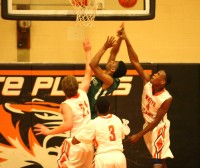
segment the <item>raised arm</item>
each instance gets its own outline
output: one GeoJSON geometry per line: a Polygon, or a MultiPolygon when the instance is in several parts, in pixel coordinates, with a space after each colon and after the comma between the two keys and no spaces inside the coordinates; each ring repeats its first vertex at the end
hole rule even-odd
{"type": "Polygon", "coordinates": [[[114,61],[115,61],[116,57],[120,47],[122,40],[122,38],[118,38],[117,43],[116,41],[116,45],[115,43],[110,52],[110,56],[107,62],[114,61]]]}
{"type": "Polygon", "coordinates": [[[118,36],[124,39],[126,44],[129,57],[131,63],[135,68],[139,75],[142,79],[144,84],[148,82],[150,79],[150,75],[144,72],[143,68],[139,62],[139,61],[138,57],[131,44],[125,32],[124,26],[119,32],[118,30],[118,36]]]}
{"type": "Polygon", "coordinates": [[[87,39],[85,39],[83,43],[83,47],[86,55],[85,73],[85,74],[80,84],[79,83],[79,88],[85,91],[86,92],[88,92],[90,86],[90,82],[92,77],[92,70],[90,66],[89,65],[89,64],[91,60],[92,55],[91,52],[91,47],[92,49],[90,41],[87,39]]]}
{"type": "MultiPolygon", "coordinates": [[[[113,46],[110,52],[110,56],[108,60],[108,62],[113,61],[115,61],[117,54],[119,51],[119,49],[121,45],[121,43],[123,39],[120,37],[119,36],[116,42],[113,46]]],[[[122,25],[120,27],[119,32],[123,27],[123,22],[122,25]]]]}
{"type": "Polygon", "coordinates": [[[103,81],[104,84],[110,86],[113,82],[113,80],[111,76],[103,72],[103,71],[99,65],[99,63],[103,55],[107,50],[109,48],[113,47],[115,43],[115,39],[112,35],[111,37],[107,37],[107,39],[103,46],[102,47],[96,54],[93,58],[90,63],[90,66],[96,77],[103,81]]]}

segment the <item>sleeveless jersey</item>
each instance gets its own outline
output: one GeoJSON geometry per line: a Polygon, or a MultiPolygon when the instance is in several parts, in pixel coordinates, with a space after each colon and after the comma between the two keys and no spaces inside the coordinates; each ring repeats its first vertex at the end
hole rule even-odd
{"type": "Polygon", "coordinates": [[[83,128],[91,119],[91,114],[89,105],[89,101],[86,92],[82,91],[84,90],[79,89],[78,92],[79,93],[75,96],[70,98],[68,98],[62,103],[68,104],[71,108],[73,112],[73,127],[70,132],[71,136],[72,137],[79,132],[79,130],[83,128]]]}
{"type": "Polygon", "coordinates": [[[90,121],[83,130],[75,136],[80,142],[89,143],[93,141],[95,141],[94,142],[96,149],[96,155],[102,153],[113,151],[119,151],[123,152],[123,148],[122,139],[124,138],[123,127],[122,121],[116,116],[112,114],[108,114],[107,116],[101,116],[97,117],[93,120],[90,121]]]}
{"type": "MultiPolygon", "coordinates": [[[[146,122],[152,122],[154,119],[156,115],[158,110],[161,106],[163,102],[167,99],[171,97],[171,96],[167,90],[165,89],[164,89],[160,92],[153,95],[152,90],[152,85],[149,81],[148,83],[146,83],[143,90],[142,99],[142,110],[143,116],[146,122]]],[[[164,120],[167,116],[167,113],[164,117],[164,120]]]]}
{"type": "MultiPolygon", "coordinates": [[[[157,159],[172,158],[174,157],[170,149],[170,140],[169,136],[170,122],[167,118],[167,112],[160,122],[155,128],[144,135],[144,140],[148,149],[151,154],[153,158],[157,159]]],[[[166,99],[170,98],[171,96],[168,91],[164,89],[160,92],[153,95],[152,90],[152,85],[149,81],[144,87],[143,91],[142,100],[142,108],[143,116],[145,120],[143,127],[144,128],[151,122],[154,120],[158,110],[166,99]]]]}
{"type": "Polygon", "coordinates": [[[103,96],[109,95],[112,94],[113,91],[117,89],[120,83],[120,80],[117,78],[113,78],[113,82],[112,86],[107,89],[108,90],[103,90],[102,88],[103,82],[99,79],[95,77],[94,77],[92,81],[91,82],[90,87],[88,93],[88,97],[89,99],[91,112],[92,118],[93,120],[96,116],[97,118],[97,113],[95,109],[95,104],[98,97],[103,96]]]}

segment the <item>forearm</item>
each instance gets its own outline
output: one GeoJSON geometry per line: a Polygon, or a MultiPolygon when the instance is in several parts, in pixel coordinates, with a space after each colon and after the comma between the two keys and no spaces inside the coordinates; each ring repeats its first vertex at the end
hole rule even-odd
{"type": "Polygon", "coordinates": [[[131,44],[128,38],[125,38],[125,40],[126,44],[129,57],[129,58],[132,64],[133,63],[139,63],[139,61],[138,57],[131,44]]]}
{"type": "Polygon", "coordinates": [[[90,68],[89,64],[92,58],[92,48],[90,43],[88,39],[85,39],[84,43],[83,41],[83,47],[85,52],[86,60],[86,67],[85,68],[86,72],[90,72],[91,68],[90,68]]]}
{"type": "Polygon", "coordinates": [[[108,62],[113,61],[116,59],[116,56],[119,51],[120,46],[122,41],[122,38],[119,37],[116,43],[112,48],[110,52],[110,56],[108,62]]]}
{"type": "Polygon", "coordinates": [[[144,135],[155,128],[158,124],[158,122],[156,121],[152,121],[154,122],[149,123],[145,128],[138,133],[136,133],[140,136],[139,137],[145,136],[144,135]]]}
{"type": "Polygon", "coordinates": [[[48,135],[60,134],[68,131],[72,129],[72,126],[65,124],[63,124],[59,126],[54,129],[50,130],[49,129],[48,135]]]}
{"type": "Polygon", "coordinates": [[[91,51],[87,51],[89,52],[86,52],[86,61],[85,70],[85,74],[91,76],[92,75],[92,71],[90,65],[89,64],[91,60],[91,51]]]}
{"type": "Polygon", "coordinates": [[[83,78],[81,84],[80,82],[79,88],[85,91],[86,92],[88,92],[90,86],[90,82],[92,77],[92,70],[89,64],[91,60],[91,52],[89,51],[90,52],[86,52],[86,61],[85,70],[85,74],[83,78]]]}
{"type": "Polygon", "coordinates": [[[91,66],[89,67],[94,67],[98,66],[99,63],[103,55],[106,51],[107,49],[103,46],[96,54],[92,60],[91,61],[89,65],[91,66]]]}

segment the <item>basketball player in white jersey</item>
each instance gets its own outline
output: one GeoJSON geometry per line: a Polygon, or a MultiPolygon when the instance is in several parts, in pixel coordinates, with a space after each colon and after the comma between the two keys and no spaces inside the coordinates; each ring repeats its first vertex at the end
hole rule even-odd
{"type": "Polygon", "coordinates": [[[169,93],[165,88],[165,85],[169,84],[171,80],[170,78],[164,70],[161,70],[151,76],[145,73],[139,61],[138,57],[133,48],[123,28],[118,32],[119,36],[124,39],[126,44],[130,60],[132,64],[135,68],[139,74],[143,81],[143,86],[144,86],[143,90],[142,99],[142,111],[145,122],[142,130],[136,134],[131,136],[130,141],[135,144],[141,137],[144,137],[145,142],[154,160],[154,168],[167,168],[165,161],[166,158],[172,158],[174,157],[169,147],[170,145],[169,132],[170,122],[167,118],[167,113],[172,101],[172,97],[169,93]]]}
{"type": "Polygon", "coordinates": [[[112,114],[109,114],[110,106],[110,104],[108,100],[103,96],[98,98],[95,106],[96,106],[97,111],[98,115],[95,119],[90,121],[83,130],[82,130],[77,134],[75,136],[72,140],[72,144],[79,144],[80,142],[89,143],[94,142],[96,149],[96,151],[94,161],[94,167],[97,168],[126,168],[126,161],[125,156],[123,153],[123,148],[122,139],[131,132],[127,124],[123,125],[121,120],[116,116],[112,114]]]}
{"type": "MultiPolygon", "coordinates": [[[[91,46],[88,40],[85,40],[83,44],[86,55],[86,70],[85,75],[81,83],[79,84],[74,76],[67,76],[63,78],[62,83],[62,88],[66,96],[66,100],[60,104],[60,112],[63,116],[63,123],[59,126],[53,129],[49,129],[49,128],[43,125],[39,124],[35,125],[34,131],[37,132],[36,135],[44,134],[45,135],[50,135],[62,133],[69,131],[71,136],[72,137],[78,133],[91,119],[91,115],[89,101],[87,96],[87,92],[89,88],[92,75],[92,72],[89,66],[91,55],[91,46]]],[[[58,168],[92,168],[92,162],[94,155],[94,148],[92,143],[88,144],[80,143],[79,145],[73,146],[71,144],[71,138],[70,138],[66,138],[63,142],[60,153],[58,157],[58,168]]]]}

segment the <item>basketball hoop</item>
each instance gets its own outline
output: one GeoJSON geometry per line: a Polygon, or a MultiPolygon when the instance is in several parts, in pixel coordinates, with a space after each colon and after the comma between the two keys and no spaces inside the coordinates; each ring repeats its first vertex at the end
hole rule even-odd
{"type": "Polygon", "coordinates": [[[88,27],[92,27],[95,19],[96,14],[96,10],[97,10],[99,5],[101,4],[97,2],[102,0],[94,0],[94,3],[92,4],[91,5],[90,1],[86,0],[69,0],[69,1],[73,7],[76,12],[76,21],[78,25],[88,27]]]}

